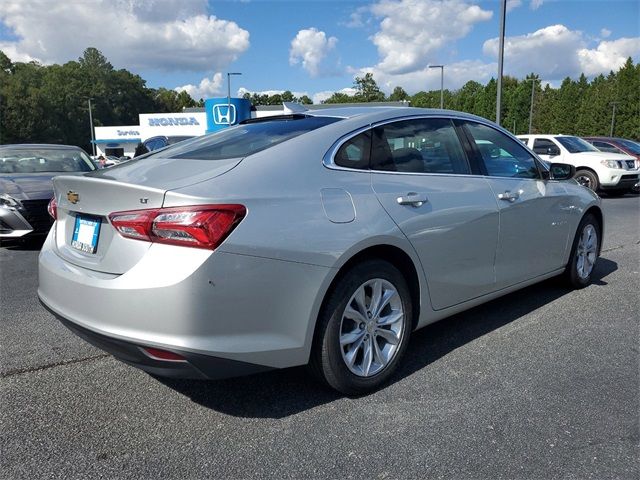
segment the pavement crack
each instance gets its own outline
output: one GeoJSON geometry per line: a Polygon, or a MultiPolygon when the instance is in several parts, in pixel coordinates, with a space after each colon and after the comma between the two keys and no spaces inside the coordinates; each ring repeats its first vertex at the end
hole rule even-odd
{"type": "Polygon", "coordinates": [[[612,247],[605,249],[604,249],[600,252],[605,253],[612,251],[622,249],[624,248],[624,245],[619,245],[617,246],[612,247]]]}
{"type": "Polygon", "coordinates": [[[2,374],[0,374],[0,378],[6,378],[10,377],[49,369],[56,367],[97,360],[111,355],[107,353],[97,355],[80,359],[66,360],[45,365],[38,366],[18,369],[10,370],[2,374]]]}

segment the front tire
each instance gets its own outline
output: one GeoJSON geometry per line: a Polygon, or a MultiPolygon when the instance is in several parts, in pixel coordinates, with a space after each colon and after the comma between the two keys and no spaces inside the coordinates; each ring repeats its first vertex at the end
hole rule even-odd
{"type": "Polygon", "coordinates": [[[601,227],[595,216],[591,214],[587,214],[583,218],[580,223],[576,232],[570,256],[570,259],[565,271],[565,278],[570,286],[577,289],[583,288],[591,283],[593,271],[600,251],[600,237],[601,227]]]}
{"type": "Polygon", "coordinates": [[[593,172],[589,170],[582,169],[578,170],[574,176],[574,178],[579,184],[588,188],[596,192],[599,187],[599,183],[597,175],[593,172]]]}
{"type": "Polygon", "coordinates": [[[399,270],[390,263],[380,260],[369,260],[355,266],[340,278],[329,294],[319,317],[311,360],[311,365],[316,374],[331,387],[346,395],[357,395],[369,392],[384,384],[394,373],[407,347],[413,324],[413,312],[411,296],[405,279],[399,270]]]}

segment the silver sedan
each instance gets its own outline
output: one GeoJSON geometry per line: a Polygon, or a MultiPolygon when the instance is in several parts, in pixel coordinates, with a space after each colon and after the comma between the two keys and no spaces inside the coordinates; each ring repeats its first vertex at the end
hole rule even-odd
{"type": "Polygon", "coordinates": [[[310,111],[250,121],[218,133],[193,139],[112,168],[78,176],[55,177],[55,195],[50,209],[56,220],[39,257],[39,296],[44,305],[75,333],[124,361],[156,375],[213,379],[306,364],[327,384],[346,394],[361,394],[383,385],[396,370],[414,330],[461,311],[558,274],[576,289],[589,285],[602,242],[604,223],[599,197],[571,180],[573,166],[543,163],[515,137],[486,119],[452,111],[383,107],[356,107],[310,111]]]}

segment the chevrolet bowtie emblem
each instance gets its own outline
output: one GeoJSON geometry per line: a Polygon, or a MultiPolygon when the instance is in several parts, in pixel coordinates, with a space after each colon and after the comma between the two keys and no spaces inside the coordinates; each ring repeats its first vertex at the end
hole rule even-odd
{"type": "Polygon", "coordinates": [[[75,204],[79,201],[79,194],[72,191],[68,191],[67,194],[67,199],[70,203],[75,204]]]}

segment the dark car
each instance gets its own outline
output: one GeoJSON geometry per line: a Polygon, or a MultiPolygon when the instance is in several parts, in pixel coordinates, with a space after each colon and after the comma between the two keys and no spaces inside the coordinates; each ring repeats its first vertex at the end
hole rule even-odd
{"type": "Polygon", "coordinates": [[[623,153],[634,157],[637,159],[635,167],[640,168],[640,143],[626,139],[614,137],[582,137],[588,142],[601,151],[613,153],[623,153]]]}
{"type": "Polygon", "coordinates": [[[21,144],[17,145],[0,145],[0,239],[21,237],[28,235],[47,234],[53,221],[47,212],[48,204],[53,195],[52,177],[62,174],[66,175],[96,170],[96,166],[82,149],[74,146],[41,144],[21,144]]]}

